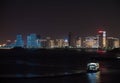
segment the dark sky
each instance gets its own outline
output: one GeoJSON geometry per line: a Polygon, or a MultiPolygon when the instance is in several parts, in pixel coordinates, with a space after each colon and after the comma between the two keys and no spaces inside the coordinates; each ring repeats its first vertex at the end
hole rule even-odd
{"type": "Polygon", "coordinates": [[[63,0],[65,1],[59,0],[54,1],[48,0],[3,0],[0,4],[0,42],[2,42],[8,39],[12,39],[13,40],[15,39],[17,34],[22,34],[24,37],[25,38],[27,34],[34,33],[39,34],[43,37],[48,36],[50,36],[54,38],[63,38],[67,36],[68,32],[72,32],[76,34],[76,35],[83,36],[96,35],[97,31],[97,29],[102,29],[107,31],[107,35],[110,36],[119,37],[120,29],[120,4],[119,0],[103,0],[105,1],[99,0],[81,0],[77,1],[73,0],[63,0]]]}

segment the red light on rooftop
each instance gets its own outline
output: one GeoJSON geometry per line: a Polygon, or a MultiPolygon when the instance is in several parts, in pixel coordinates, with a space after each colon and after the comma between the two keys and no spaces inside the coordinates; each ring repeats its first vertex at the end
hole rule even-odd
{"type": "Polygon", "coordinates": [[[100,30],[99,32],[98,30],[98,33],[102,33],[104,32],[100,30]]]}

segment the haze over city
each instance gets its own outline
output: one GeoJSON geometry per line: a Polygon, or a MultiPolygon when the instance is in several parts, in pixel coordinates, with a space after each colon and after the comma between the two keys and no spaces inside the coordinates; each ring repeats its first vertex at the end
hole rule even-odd
{"type": "Polygon", "coordinates": [[[119,7],[120,2],[116,0],[112,1],[113,0],[101,1],[103,0],[91,1],[84,0],[74,1],[67,1],[69,0],[61,1],[52,1],[46,0],[42,1],[38,0],[2,0],[4,1],[0,3],[0,12],[1,10],[0,17],[0,43],[2,43],[8,39],[15,40],[17,34],[22,34],[24,38],[25,36],[31,33],[33,33],[40,34],[42,38],[44,35],[44,37],[49,36],[55,38],[65,38],[68,34],[68,32],[72,32],[76,34],[76,35],[83,36],[96,35],[98,29],[102,29],[106,31],[107,31],[107,35],[110,36],[119,37],[120,25],[120,5],[119,7]]]}

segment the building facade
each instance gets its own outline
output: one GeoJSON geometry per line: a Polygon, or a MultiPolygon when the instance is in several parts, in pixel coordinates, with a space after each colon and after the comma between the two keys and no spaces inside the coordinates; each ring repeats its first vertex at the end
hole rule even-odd
{"type": "Polygon", "coordinates": [[[107,47],[108,49],[119,48],[119,39],[117,38],[111,37],[107,37],[107,47]]]}
{"type": "Polygon", "coordinates": [[[40,38],[39,37],[38,39],[36,34],[31,34],[27,36],[27,48],[40,48],[41,46],[40,38]]]}
{"type": "Polygon", "coordinates": [[[22,35],[17,35],[16,37],[15,46],[13,47],[24,47],[24,42],[22,38],[22,35]]]}
{"type": "Polygon", "coordinates": [[[99,46],[98,41],[100,41],[96,38],[98,37],[92,36],[88,36],[90,37],[85,37],[85,40],[82,42],[84,43],[83,47],[86,48],[98,48],[99,46]]]}

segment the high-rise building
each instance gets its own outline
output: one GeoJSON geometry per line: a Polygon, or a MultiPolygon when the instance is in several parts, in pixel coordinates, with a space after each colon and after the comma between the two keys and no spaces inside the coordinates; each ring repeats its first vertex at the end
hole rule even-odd
{"type": "Polygon", "coordinates": [[[119,39],[117,38],[111,37],[107,37],[107,48],[111,49],[115,48],[119,48],[119,39]]]}
{"type": "Polygon", "coordinates": [[[108,45],[105,44],[107,43],[106,40],[106,31],[100,30],[102,31],[98,31],[99,37],[99,46],[100,48],[104,48],[108,45]]]}
{"type": "Polygon", "coordinates": [[[54,48],[55,46],[54,40],[50,40],[49,43],[49,48],[54,48]]]}
{"type": "Polygon", "coordinates": [[[64,39],[63,47],[68,47],[69,45],[68,39],[64,39]]]}
{"type": "Polygon", "coordinates": [[[47,45],[47,40],[45,39],[40,39],[41,45],[42,48],[46,48],[48,44],[47,45]]]}
{"type": "Polygon", "coordinates": [[[41,36],[39,35],[37,35],[37,43],[39,49],[41,46],[41,36]]]}
{"type": "Polygon", "coordinates": [[[27,48],[40,48],[41,46],[40,38],[39,37],[38,39],[36,34],[31,34],[27,36],[27,48]]]}
{"type": "Polygon", "coordinates": [[[68,43],[69,47],[76,47],[75,40],[75,35],[71,32],[69,32],[68,37],[68,43]]]}
{"type": "Polygon", "coordinates": [[[46,48],[51,48],[51,42],[50,41],[52,40],[51,37],[46,37],[46,48]]]}
{"type": "Polygon", "coordinates": [[[16,38],[15,47],[24,47],[24,42],[22,38],[22,35],[17,35],[16,38]]]}
{"type": "Polygon", "coordinates": [[[82,41],[80,37],[79,36],[76,40],[76,46],[77,48],[81,48],[82,46],[82,41]]]}
{"type": "Polygon", "coordinates": [[[98,46],[98,40],[96,36],[88,36],[90,37],[85,37],[84,44],[84,48],[98,48],[99,44],[98,46]]]}
{"type": "Polygon", "coordinates": [[[56,39],[55,42],[55,47],[61,48],[64,47],[64,39],[56,39]]]}
{"type": "Polygon", "coordinates": [[[40,40],[41,42],[41,47],[44,48],[54,48],[55,46],[55,41],[49,37],[45,37],[47,38],[44,38],[40,40]]]}

